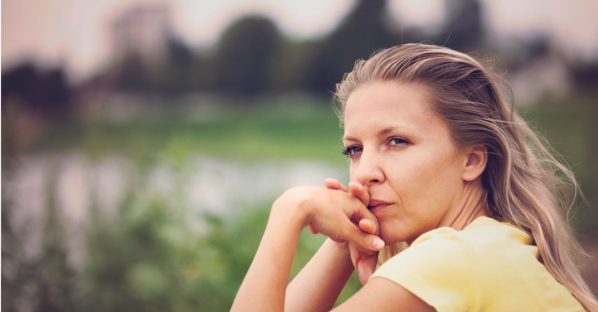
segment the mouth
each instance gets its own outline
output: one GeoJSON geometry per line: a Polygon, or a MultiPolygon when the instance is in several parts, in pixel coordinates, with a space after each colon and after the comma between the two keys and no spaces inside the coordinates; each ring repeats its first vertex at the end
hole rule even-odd
{"type": "Polygon", "coordinates": [[[372,199],[369,204],[368,206],[368,210],[375,214],[377,212],[385,208],[386,207],[391,205],[391,203],[380,200],[372,199]]]}

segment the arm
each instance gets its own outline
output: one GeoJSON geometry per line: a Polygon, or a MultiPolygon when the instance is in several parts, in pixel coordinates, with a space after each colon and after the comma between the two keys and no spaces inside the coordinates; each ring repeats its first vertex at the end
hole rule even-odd
{"type": "Polygon", "coordinates": [[[352,195],[345,192],[318,188],[303,187],[291,189],[283,194],[274,204],[260,245],[252,263],[235,299],[231,311],[282,311],[284,307],[286,285],[289,277],[290,271],[301,229],[308,224],[337,242],[352,241],[363,250],[377,251],[383,247],[383,242],[376,236],[363,233],[351,220],[368,218],[375,220],[364,205],[352,195]]]}
{"type": "Polygon", "coordinates": [[[296,276],[287,287],[285,306],[285,311],[326,311],[332,308],[335,302],[354,270],[347,247],[335,242],[328,238],[307,264],[296,276]]]}
{"type": "Polygon", "coordinates": [[[236,296],[230,311],[283,311],[285,291],[300,232],[305,223],[306,217],[302,211],[278,205],[278,200],[273,206],[265,231],[255,256],[236,296]]]}
{"type": "Polygon", "coordinates": [[[366,284],[354,295],[334,310],[338,312],[349,311],[378,311],[382,312],[387,311],[409,311],[434,312],[435,309],[400,285],[387,279],[379,277],[374,277],[366,284]]]}

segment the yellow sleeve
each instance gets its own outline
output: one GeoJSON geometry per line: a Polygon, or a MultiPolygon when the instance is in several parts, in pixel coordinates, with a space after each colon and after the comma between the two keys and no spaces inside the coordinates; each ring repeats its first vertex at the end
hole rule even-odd
{"type": "Polygon", "coordinates": [[[397,283],[439,311],[465,311],[476,306],[477,294],[477,288],[474,282],[476,274],[471,252],[466,243],[461,240],[453,229],[441,228],[424,234],[413,242],[411,246],[393,257],[378,268],[371,278],[385,278],[397,283]]]}

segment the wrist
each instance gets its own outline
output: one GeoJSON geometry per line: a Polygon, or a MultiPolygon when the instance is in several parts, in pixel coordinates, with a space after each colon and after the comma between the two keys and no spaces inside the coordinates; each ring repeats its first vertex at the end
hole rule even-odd
{"type": "Polygon", "coordinates": [[[340,270],[348,272],[353,272],[354,268],[349,248],[347,243],[339,243],[329,238],[324,242],[324,246],[329,250],[330,254],[335,259],[337,268],[340,270]]]}
{"type": "Polygon", "coordinates": [[[337,242],[330,238],[327,238],[325,242],[326,246],[327,244],[331,250],[340,257],[344,258],[350,261],[350,253],[348,245],[348,243],[344,242],[337,242]]]}
{"type": "Polygon", "coordinates": [[[296,227],[300,230],[309,223],[311,216],[309,209],[309,205],[306,205],[307,197],[303,193],[296,189],[290,189],[284,193],[273,203],[271,212],[270,219],[274,219],[278,222],[296,227]]]}

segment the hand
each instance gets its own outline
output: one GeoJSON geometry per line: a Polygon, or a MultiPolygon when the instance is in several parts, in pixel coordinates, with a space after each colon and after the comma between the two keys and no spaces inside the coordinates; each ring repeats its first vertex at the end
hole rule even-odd
{"type": "MultiPolygon", "coordinates": [[[[378,252],[373,253],[369,252],[360,252],[350,241],[348,245],[351,257],[351,261],[358,272],[359,279],[363,286],[373,273],[377,264],[378,252]]],[[[361,202],[365,205],[369,204],[369,195],[365,190],[361,184],[354,182],[349,182],[349,190],[337,180],[329,178],[324,181],[327,188],[337,190],[346,191],[344,192],[350,191],[351,194],[360,199],[361,202]]],[[[379,234],[378,223],[377,222],[372,222],[367,219],[362,219],[358,225],[360,229],[366,233],[377,235],[379,234]]],[[[314,229],[311,231],[315,233],[314,229]]]]}
{"type": "Polygon", "coordinates": [[[314,232],[320,232],[337,242],[342,243],[350,242],[353,247],[361,253],[375,253],[384,247],[384,242],[377,236],[359,229],[359,224],[374,224],[376,228],[377,221],[361,200],[346,191],[317,187],[296,187],[287,191],[274,202],[272,215],[277,215],[282,221],[282,216],[291,212],[293,208],[298,212],[304,225],[308,225],[314,232]]]}

